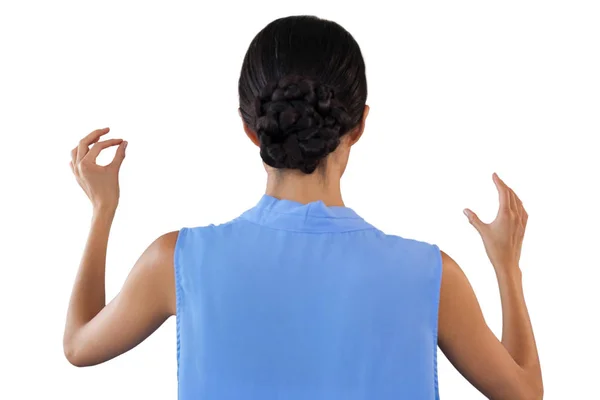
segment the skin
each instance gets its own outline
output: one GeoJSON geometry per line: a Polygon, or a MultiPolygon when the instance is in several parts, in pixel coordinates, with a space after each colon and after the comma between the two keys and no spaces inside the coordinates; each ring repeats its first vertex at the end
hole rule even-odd
{"type": "MultiPolygon", "coordinates": [[[[119,170],[124,159],[127,142],[120,139],[100,140],[110,130],[106,128],[90,132],[72,151],[71,168],[78,182],[92,203],[93,215],[89,234],[70,300],[64,335],[64,351],[69,363],[80,367],[100,364],[128,351],[139,344],[176,312],[173,254],[178,232],[170,232],[156,239],[143,253],[135,264],[118,295],[106,305],[105,296],[105,267],[108,238],[119,200],[119,170]],[[114,160],[106,167],[94,163],[101,150],[113,146],[118,146],[114,160]]],[[[483,395],[496,400],[543,399],[543,389],[541,371],[533,332],[524,297],[519,262],[523,238],[528,217],[521,200],[495,173],[493,181],[499,194],[499,209],[495,220],[489,224],[483,223],[472,210],[465,209],[468,220],[480,234],[498,281],[502,303],[503,323],[502,339],[498,340],[486,323],[474,291],[459,265],[446,253],[442,252],[443,267],[439,311],[438,345],[452,363],[483,395]]],[[[265,165],[268,177],[266,193],[277,198],[307,203],[321,199],[327,206],[344,206],[339,183],[348,162],[351,147],[361,138],[369,110],[366,105],[361,123],[343,137],[339,146],[325,161],[323,168],[310,175],[294,171],[279,171],[265,165]]],[[[256,134],[244,123],[244,131],[254,144],[259,145],[256,134]]]]}

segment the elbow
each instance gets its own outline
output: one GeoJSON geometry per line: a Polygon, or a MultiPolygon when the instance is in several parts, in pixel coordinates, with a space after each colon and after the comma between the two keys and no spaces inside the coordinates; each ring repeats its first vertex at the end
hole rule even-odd
{"type": "Polygon", "coordinates": [[[542,381],[537,382],[533,383],[528,387],[527,392],[527,394],[522,398],[525,400],[543,400],[544,390],[542,381]]]}
{"type": "Polygon", "coordinates": [[[543,400],[544,391],[543,386],[544,385],[540,382],[541,383],[534,388],[534,393],[532,399],[533,400],[543,400]]]}
{"type": "Polygon", "coordinates": [[[533,394],[532,395],[532,400],[543,400],[544,391],[543,382],[541,371],[542,370],[538,370],[538,372],[535,376],[532,389],[533,394]]]}
{"type": "Polygon", "coordinates": [[[77,346],[75,344],[72,340],[67,340],[66,337],[63,343],[63,351],[66,358],[68,362],[72,365],[76,367],[84,367],[88,365],[84,361],[81,356],[81,352],[77,350],[77,346]]]}
{"type": "Polygon", "coordinates": [[[538,389],[535,390],[530,392],[527,396],[522,399],[524,400],[543,400],[543,389],[537,390],[538,389]]]}
{"type": "Polygon", "coordinates": [[[65,344],[63,347],[64,354],[68,362],[72,365],[76,367],[83,367],[85,366],[81,361],[77,354],[77,353],[74,348],[70,345],[65,344]]]}

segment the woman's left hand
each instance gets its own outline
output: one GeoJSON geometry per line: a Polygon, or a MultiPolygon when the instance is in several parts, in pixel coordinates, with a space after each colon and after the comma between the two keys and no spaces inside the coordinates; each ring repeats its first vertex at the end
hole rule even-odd
{"type": "Polygon", "coordinates": [[[72,159],[70,164],[73,172],[79,184],[85,192],[91,201],[95,211],[103,210],[108,211],[115,211],[118,205],[119,197],[119,183],[118,176],[121,165],[125,156],[125,150],[128,142],[119,139],[111,139],[103,141],[99,141],[100,137],[108,133],[110,128],[104,128],[92,132],[81,140],[78,145],[71,152],[72,159]],[[99,154],[102,150],[117,145],[119,146],[113,160],[110,164],[103,166],[96,164],[96,160],[99,154]]]}

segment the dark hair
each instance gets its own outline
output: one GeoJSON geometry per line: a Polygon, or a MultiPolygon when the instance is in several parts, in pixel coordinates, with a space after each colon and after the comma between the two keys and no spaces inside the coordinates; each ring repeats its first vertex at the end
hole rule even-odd
{"type": "Polygon", "coordinates": [[[261,157],[266,164],[276,168],[298,169],[308,174],[314,172],[321,161],[339,145],[340,137],[360,123],[366,102],[367,90],[364,61],[359,46],[350,33],[337,23],[311,16],[293,16],[275,20],[258,33],[251,43],[244,59],[238,85],[240,109],[244,121],[259,136],[261,157]]]}

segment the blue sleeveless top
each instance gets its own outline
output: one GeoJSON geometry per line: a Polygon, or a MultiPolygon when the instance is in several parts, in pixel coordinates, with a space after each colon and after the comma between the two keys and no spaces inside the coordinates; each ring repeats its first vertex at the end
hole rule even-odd
{"type": "Polygon", "coordinates": [[[385,400],[392,399],[429,400],[438,399],[437,368],[437,326],[439,295],[441,280],[441,254],[436,245],[384,234],[347,207],[328,207],[321,201],[304,204],[264,195],[257,205],[234,220],[223,225],[180,229],[175,251],[178,390],[180,400],[385,400]]]}

